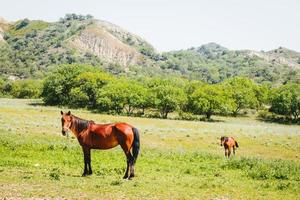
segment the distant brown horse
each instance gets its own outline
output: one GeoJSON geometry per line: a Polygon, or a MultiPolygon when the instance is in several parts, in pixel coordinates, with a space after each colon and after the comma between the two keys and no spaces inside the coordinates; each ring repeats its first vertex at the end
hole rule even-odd
{"type": "Polygon", "coordinates": [[[234,156],[235,154],[235,149],[239,146],[236,140],[232,137],[228,137],[222,136],[220,139],[220,145],[223,146],[224,146],[225,153],[225,157],[228,157],[229,158],[231,154],[232,149],[233,151],[234,156]]]}
{"type": "Polygon", "coordinates": [[[120,145],[124,152],[126,156],[127,160],[127,168],[123,179],[131,179],[134,175],[134,166],[137,159],[139,153],[140,143],[139,134],[137,129],[130,125],[125,123],[98,124],[96,124],[92,121],[87,120],[79,118],[71,114],[70,111],[64,114],[61,110],[62,119],[61,117],[62,125],[62,134],[65,135],[68,130],[71,130],[77,138],[82,148],[84,156],[84,171],[82,176],[91,175],[92,173],[91,162],[90,149],[109,149],[120,145]]]}

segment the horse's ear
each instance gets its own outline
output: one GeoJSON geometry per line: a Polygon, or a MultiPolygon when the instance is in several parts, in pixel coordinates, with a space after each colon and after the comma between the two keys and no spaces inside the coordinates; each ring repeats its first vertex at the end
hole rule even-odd
{"type": "Polygon", "coordinates": [[[63,115],[63,111],[61,111],[61,115],[63,115]]]}
{"type": "Polygon", "coordinates": [[[68,111],[67,115],[71,115],[71,113],[72,112],[68,111]]]}

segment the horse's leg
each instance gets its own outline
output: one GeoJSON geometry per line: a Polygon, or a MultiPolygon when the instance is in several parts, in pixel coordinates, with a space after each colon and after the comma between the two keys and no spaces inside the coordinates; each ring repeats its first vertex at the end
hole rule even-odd
{"type": "Polygon", "coordinates": [[[124,149],[123,149],[126,156],[127,165],[124,177],[123,178],[123,179],[127,179],[128,178],[129,166],[129,161],[130,159],[127,151],[126,153],[124,149]]]}
{"type": "Polygon", "coordinates": [[[122,143],[120,144],[126,156],[127,164],[127,168],[125,174],[123,178],[125,179],[129,178],[130,179],[132,177],[134,177],[134,169],[132,168],[133,164],[133,160],[134,160],[133,156],[132,156],[130,151],[126,144],[124,143],[122,143]],[[130,171],[130,176],[129,174],[130,171]]]}
{"type": "Polygon", "coordinates": [[[89,154],[88,159],[88,174],[91,175],[92,174],[91,161],[91,154],[89,150],[89,152],[88,156],[89,154]]]}
{"type": "Polygon", "coordinates": [[[82,150],[83,148],[84,158],[84,171],[82,175],[83,176],[89,175],[92,174],[91,163],[90,152],[90,148],[84,147],[83,145],[82,150]]]}
{"type": "Polygon", "coordinates": [[[230,157],[231,153],[231,148],[228,148],[228,159],[230,157]]]}
{"type": "MultiPolygon", "coordinates": [[[[128,178],[128,172],[129,172],[129,159],[127,158],[127,168],[126,168],[125,175],[123,176],[123,179],[127,179],[128,178]]],[[[126,156],[127,157],[127,156],[126,156]]]]}
{"type": "Polygon", "coordinates": [[[229,149],[225,148],[225,157],[227,157],[227,156],[228,152],[227,154],[228,150],[229,149]]]}
{"type": "Polygon", "coordinates": [[[134,163],[134,159],[130,152],[130,151],[126,154],[127,160],[127,168],[124,178],[127,177],[125,178],[132,179],[130,178],[134,177],[134,165],[133,167],[134,163]],[[129,176],[128,174],[129,172],[129,176]]]}
{"type": "Polygon", "coordinates": [[[131,154],[130,152],[130,159],[129,166],[130,172],[129,179],[133,178],[135,176],[134,173],[134,158],[131,154]]]}
{"type": "Polygon", "coordinates": [[[233,153],[235,157],[235,146],[233,146],[233,153]]]}

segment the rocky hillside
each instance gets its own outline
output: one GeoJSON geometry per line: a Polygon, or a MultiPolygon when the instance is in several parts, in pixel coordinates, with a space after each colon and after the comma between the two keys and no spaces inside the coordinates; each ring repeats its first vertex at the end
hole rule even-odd
{"type": "Polygon", "coordinates": [[[174,51],[165,53],[165,56],[169,59],[161,65],[166,68],[170,68],[181,72],[188,75],[189,78],[198,79],[208,82],[214,83],[219,82],[227,78],[238,75],[241,76],[246,76],[258,82],[274,82],[283,83],[289,81],[293,81],[300,82],[300,53],[281,47],[277,49],[268,52],[247,50],[239,50],[233,51],[214,43],[210,43],[197,48],[191,48],[186,50],[174,51]]]}
{"type": "Polygon", "coordinates": [[[196,79],[214,83],[219,82],[229,77],[240,75],[249,77],[258,82],[274,82],[283,83],[289,81],[300,81],[300,53],[282,47],[268,52],[260,52],[249,50],[237,51],[233,51],[214,43],[210,43],[199,47],[195,47],[185,50],[158,53],[153,47],[142,38],[127,31],[120,27],[109,22],[94,19],[90,14],[86,16],[71,14],[67,14],[65,17],[54,23],[36,20],[31,20],[25,19],[9,23],[0,17],[0,71],[2,75],[7,76],[14,75],[22,78],[31,77],[43,77],[52,68],[60,64],[67,64],[76,63],[87,64],[99,67],[116,74],[138,75],[142,76],[149,75],[153,76],[156,75],[183,76],[190,79],[196,79]]]}
{"type": "Polygon", "coordinates": [[[52,66],[59,64],[70,63],[84,63],[96,66],[104,66],[115,65],[120,68],[127,68],[134,65],[145,65],[147,59],[143,53],[143,49],[149,49],[149,51],[154,51],[153,47],[141,38],[124,30],[121,28],[108,22],[94,19],[90,16],[83,16],[71,14],[60,19],[60,21],[55,23],[48,23],[48,22],[24,19],[10,24],[1,19],[0,24],[0,39],[1,43],[0,50],[1,56],[0,71],[4,74],[12,74],[23,77],[38,76],[42,76],[52,66]]]}
{"type": "Polygon", "coordinates": [[[4,37],[4,32],[8,29],[10,25],[7,21],[0,17],[0,42],[5,42],[4,37]]]}

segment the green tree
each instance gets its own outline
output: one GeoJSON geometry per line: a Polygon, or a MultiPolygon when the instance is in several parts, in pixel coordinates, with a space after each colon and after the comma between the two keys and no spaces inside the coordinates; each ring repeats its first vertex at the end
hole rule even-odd
{"type": "Polygon", "coordinates": [[[83,72],[78,75],[75,80],[75,84],[72,93],[72,102],[76,105],[80,107],[82,107],[95,108],[97,103],[97,99],[96,95],[97,91],[114,79],[110,74],[103,72],[83,72]]]}
{"type": "Polygon", "coordinates": [[[4,95],[3,94],[3,89],[5,84],[5,80],[4,79],[0,77],[0,96],[4,95]]]}
{"type": "Polygon", "coordinates": [[[270,89],[270,85],[268,84],[264,84],[260,85],[256,85],[256,87],[254,89],[255,95],[257,99],[258,104],[258,108],[262,108],[264,105],[269,104],[270,89]]]}
{"type": "Polygon", "coordinates": [[[121,80],[116,80],[110,83],[105,86],[99,91],[97,95],[97,99],[98,109],[103,111],[114,110],[117,114],[121,114],[124,110],[127,115],[132,115],[134,111],[138,108],[142,108],[142,109],[146,108],[147,104],[147,90],[144,86],[139,83],[135,81],[130,81],[125,79],[121,80]]]}
{"type": "Polygon", "coordinates": [[[260,93],[259,94],[260,91],[255,83],[249,79],[242,77],[235,77],[227,80],[223,83],[226,90],[229,94],[231,99],[234,101],[233,108],[232,113],[233,111],[234,116],[236,116],[241,109],[251,108],[255,108],[257,107],[259,103],[257,97],[260,93]]]}
{"type": "Polygon", "coordinates": [[[160,85],[153,87],[151,91],[154,99],[154,103],[155,107],[159,110],[162,118],[167,118],[168,114],[178,109],[182,109],[184,105],[185,105],[187,101],[187,97],[183,89],[177,87],[170,84],[160,84],[160,85]]]}
{"type": "Polygon", "coordinates": [[[76,87],[71,89],[69,94],[70,100],[69,104],[71,107],[78,108],[86,108],[88,106],[89,102],[89,98],[87,94],[80,89],[80,87],[76,87]]]}
{"type": "Polygon", "coordinates": [[[226,112],[226,111],[231,109],[232,103],[229,98],[227,94],[224,92],[224,88],[220,85],[203,85],[203,86],[197,89],[191,96],[193,112],[195,114],[204,114],[208,120],[209,119],[210,119],[212,115],[219,113],[226,112]]]}
{"type": "Polygon", "coordinates": [[[189,82],[188,82],[184,88],[185,92],[187,95],[187,103],[184,109],[184,111],[193,112],[193,103],[192,94],[198,89],[204,85],[204,83],[200,81],[191,81],[189,82]]]}
{"type": "Polygon", "coordinates": [[[24,19],[20,21],[15,25],[15,29],[17,30],[23,28],[29,24],[31,22],[27,19],[24,19]]]}
{"type": "Polygon", "coordinates": [[[76,77],[80,74],[84,72],[93,72],[98,71],[93,67],[85,65],[63,65],[61,66],[60,66],[47,77],[44,82],[43,88],[42,95],[44,102],[48,105],[69,105],[72,100],[70,97],[70,92],[72,88],[76,87],[76,83],[77,83],[76,77]]]}
{"type": "Polygon", "coordinates": [[[2,87],[2,92],[4,96],[10,96],[12,92],[13,88],[13,85],[11,81],[8,81],[4,83],[2,87]]]}
{"type": "Polygon", "coordinates": [[[275,89],[272,91],[271,100],[271,106],[270,111],[277,114],[284,115],[287,117],[291,117],[295,119],[296,120],[298,120],[300,115],[300,85],[298,84],[291,83],[291,84],[284,85],[280,87],[275,89]]]}

